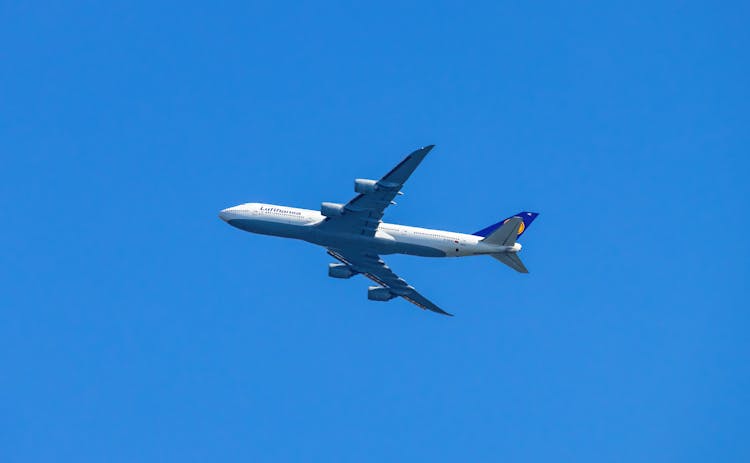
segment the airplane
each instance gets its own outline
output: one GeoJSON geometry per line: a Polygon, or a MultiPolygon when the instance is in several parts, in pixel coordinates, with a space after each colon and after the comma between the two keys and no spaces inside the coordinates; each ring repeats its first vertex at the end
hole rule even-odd
{"type": "Polygon", "coordinates": [[[378,285],[368,287],[367,298],[374,301],[388,301],[398,296],[421,308],[445,315],[452,316],[425,297],[391,270],[379,256],[390,254],[403,254],[427,257],[459,257],[479,255],[488,255],[521,273],[529,273],[518,254],[522,247],[517,241],[539,214],[535,212],[523,211],[471,234],[421,228],[382,222],[385,209],[399,196],[406,181],[435,145],[428,145],[411,153],[379,180],[355,179],[354,188],[357,195],[345,204],[321,202],[320,211],[257,203],[247,203],[221,210],[219,218],[234,227],[248,232],[302,240],[325,247],[328,254],[339,262],[329,264],[328,273],[329,277],[347,279],[360,273],[378,285]]]}

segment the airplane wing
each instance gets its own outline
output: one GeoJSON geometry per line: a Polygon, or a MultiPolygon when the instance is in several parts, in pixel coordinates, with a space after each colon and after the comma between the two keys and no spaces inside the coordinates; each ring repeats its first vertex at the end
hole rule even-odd
{"type": "Polygon", "coordinates": [[[383,215],[385,210],[399,193],[404,184],[434,145],[429,145],[411,153],[375,184],[373,191],[366,193],[361,193],[345,204],[342,214],[336,217],[327,217],[322,227],[355,233],[368,236],[373,236],[383,215]]]}
{"type": "Polygon", "coordinates": [[[404,280],[393,272],[378,255],[365,251],[356,251],[332,249],[328,249],[328,254],[382,286],[389,289],[394,295],[399,296],[410,302],[418,307],[449,316],[454,316],[446,312],[423,296],[404,280]]]}

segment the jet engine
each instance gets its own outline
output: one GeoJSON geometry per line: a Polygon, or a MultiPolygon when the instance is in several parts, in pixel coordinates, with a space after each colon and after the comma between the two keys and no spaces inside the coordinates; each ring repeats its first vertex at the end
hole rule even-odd
{"type": "Polygon", "coordinates": [[[351,267],[345,264],[337,263],[329,263],[328,275],[333,278],[348,279],[358,273],[351,269],[351,267]]]}
{"type": "Polygon", "coordinates": [[[354,188],[355,192],[365,194],[375,192],[378,188],[377,181],[368,179],[355,179],[354,184],[354,188]]]}
{"type": "Polygon", "coordinates": [[[326,217],[330,217],[341,216],[343,213],[344,207],[342,204],[327,202],[322,202],[320,210],[321,214],[326,217]]]}
{"type": "Polygon", "coordinates": [[[375,301],[388,301],[396,297],[388,288],[379,286],[369,286],[368,289],[368,299],[375,301]]]}

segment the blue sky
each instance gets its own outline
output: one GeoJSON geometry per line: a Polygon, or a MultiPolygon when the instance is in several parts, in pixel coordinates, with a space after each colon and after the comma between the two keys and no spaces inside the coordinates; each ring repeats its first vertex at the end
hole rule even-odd
{"type": "Polygon", "coordinates": [[[750,455],[748,304],[748,4],[740,2],[557,2],[544,4],[416,2],[357,5],[324,2],[191,4],[187,3],[4,2],[0,8],[0,196],[3,223],[0,234],[0,459],[5,462],[74,461],[577,461],[749,461],[750,455]],[[542,213],[522,239],[529,275],[519,275],[489,258],[431,260],[395,255],[385,259],[399,274],[457,317],[449,318],[423,312],[400,300],[384,304],[366,301],[367,279],[327,279],[325,251],[304,243],[241,233],[216,218],[219,209],[253,200],[316,209],[321,201],[347,201],[355,177],[379,177],[414,148],[433,143],[437,146],[408,183],[398,206],[388,209],[385,220],[470,233],[524,208],[542,213]]]}

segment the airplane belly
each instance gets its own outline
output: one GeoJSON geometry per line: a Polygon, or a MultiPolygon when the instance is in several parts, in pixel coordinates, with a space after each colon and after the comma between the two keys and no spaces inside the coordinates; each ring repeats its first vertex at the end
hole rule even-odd
{"type": "Polygon", "coordinates": [[[417,256],[426,257],[446,257],[447,253],[443,250],[434,247],[409,243],[398,243],[394,248],[393,253],[397,253],[417,256]]]}
{"type": "Polygon", "coordinates": [[[328,233],[322,233],[318,230],[305,239],[320,245],[332,248],[343,249],[360,249],[372,252],[379,255],[392,254],[404,254],[427,257],[443,257],[447,254],[442,250],[420,244],[405,242],[396,239],[389,234],[378,231],[375,236],[371,236],[350,234],[328,233]]]}
{"type": "Polygon", "coordinates": [[[394,236],[383,233],[389,238],[380,237],[376,233],[376,240],[380,239],[383,250],[381,253],[386,254],[402,254],[426,257],[446,257],[446,252],[438,247],[434,246],[434,243],[409,239],[406,237],[398,235],[394,236]]]}
{"type": "Polygon", "coordinates": [[[279,221],[274,221],[254,219],[237,219],[228,221],[229,224],[242,230],[254,233],[293,238],[303,238],[308,231],[309,227],[302,225],[296,225],[279,221]]]}
{"type": "Polygon", "coordinates": [[[380,249],[380,254],[403,254],[427,257],[444,257],[446,253],[442,250],[431,246],[427,243],[420,243],[407,239],[399,233],[388,232],[379,229],[376,233],[374,239],[380,249]]]}

